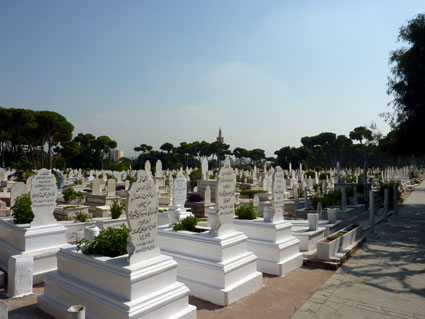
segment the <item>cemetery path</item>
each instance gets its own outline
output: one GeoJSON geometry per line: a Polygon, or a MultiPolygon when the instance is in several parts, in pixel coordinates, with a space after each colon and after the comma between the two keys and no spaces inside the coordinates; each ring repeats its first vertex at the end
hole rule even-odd
{"type": "Polygon", "coordinates": [[[221,307],[194,297],[190,297],[190,304],[194,305],[198,308],[197,315],[197,319],[214,319],[218,318],[223,319],[265,319],[278,319],[290,318],[291,314],[307,300],[317,289],[323,285],[334,272],[333,271],[315,268],[303,267],[294,270],[282,277],[276,277],[263,274],[263,288],[256,292],[227,307],[221,307]]]}
{"type": "Polygon", "coordinates": [[[320,288],[313,295],[292,317],[293,319],[306,318],[322,319],[345,318],[425,318],[425,181],[422,181],[399,208],[399,215],[390,217],[388,222],[377,225],[374,234],[368,234],[367,243],[350,259],[320,288]]]}

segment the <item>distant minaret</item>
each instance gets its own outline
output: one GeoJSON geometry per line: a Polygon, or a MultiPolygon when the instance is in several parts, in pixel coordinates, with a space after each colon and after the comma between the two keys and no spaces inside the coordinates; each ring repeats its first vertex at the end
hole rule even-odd
{"type": "Polygon", "coordinates": [[[218,142],[224,143],[224,138],[222,137],[222,133],[221,128],[220,126],[218,135],[217,139],[217,143],[218,142]]]}

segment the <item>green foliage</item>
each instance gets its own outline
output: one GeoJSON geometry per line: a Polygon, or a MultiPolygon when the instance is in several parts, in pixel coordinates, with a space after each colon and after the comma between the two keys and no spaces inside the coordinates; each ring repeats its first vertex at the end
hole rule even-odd
{"type": "Polygon", "coordinates": [[[158,209],[159,213],[166,213],[169,211],[166,209],[159,209],[159,211],[158,209]]]}
{"type": "Polygon", "coordinates": [[[236,209],[235,214],[238,218],[239,219],[248,220],[252,220],[257,218],[257,215],[256,210],[252,202],[252,200],[249,205],[245,205],[240,207],[236,209]]]}
{"type": "Polygon", "coordinates": [[[32,211],[31,204],[31,200],[29,194],[25,194],[18,197],[17,198],[13,207],[12,208],[12,216],[16,224],[26,224],[32,222],[34,215],[32,211]]]}
{"type": "Polygon", "coordinates": [[[125,179],[125,180],[129,180],[131,182],[135,182],[136,180],[136,178],[134,176],[128,175],[127,176],[125,179]]]}
{"type": "MultiPolygon", "coordinates": [[[[381,198],[383,199],[384,197],[384,192],[387,187],[389,190],[389,203],[392,204],[394,196],[393,187],[393,185],[397,185],[397,190],[400,185],[400,182],[396,181],[398,182],[390,182],[382,183],[382,181],[379,185],[379,189],[378,193],[381,198]]],[[[402,192],[398,191],[398,198],[400,201],[401,197],[401,193],[402,192]]]]}
{"type": "Polygon", "coordinates": [[[125,225],[122,225],[118,228],[109,227],[101,230],[98,236],[97,235],[92,243],[85,239],[81,240],[77,245],[77,250],[83,252],[83,254],[92,255],[99,255],[111,257],[116,257],[122,255],[127,254],[128,233],[129,231],[125,225]]]}
{"type": "Polygon", "coordinates": [[[388,89],[387,93],[392,95],[394,98],[392,102],[393,110],[392,114],[388,113],[384,115],[391,125],[393,129],[387,136],[383,144],[383,150],[391,154],[421,155],[425,154],[425,143],[417,141],[424,140],[424,134],[423,125],[425,122],[425,50],[425,14],[421,13],[408,22],[407,25],[400,28],[398,39],[406,46],[391,52],[390,59],[392,77],[388,80],[388,89]]]}
{"type": "Polygon", "coordinates": [[[322,180],[326,180],[327,177],[330,177],[330,173],[322,172],[319,174],[319,179],[322,180]]]}
{"type": "Polygon", "coordinates": [[[76,185],[82,185],[82,179],[79,179],[77,178],[74,183],[76,185]]]}
{"type": "Polygon", "coordinates": [[[249,189],[245,190],[241,190],[240,192],[240,196],[243,197],[247,197],[251,199],[253,199],[256,194],[265,193],[267,193],[267,191],[261,190],[256,190],[249,189]]]}
{"type": "Polygon", "coordinates": [[[338,202],[341,198],[341,192],[339,191],[329,191],[328,194],[324,194],[322,197],[318,196],[312,197],[310,198],[313,209],[317,209],[317,205],[320,201],[321,202],[323,208],[338,205],[338,202]]]}
{"type": "Polygon", "coordinates": [[[80,211],[81,212],[77,212],[74,217],[74,222],[86,222],[90,220],[89,215],[85,213],[80,211]]]}
{"type": "Polygon", "coordinates": [[[62,191],[62,194],[64,198],[65,202],[69,202],[78,198],[83,199],[84,199],[84,195],[80,192],[76,192],[72,187],[68,187],[62,191]]]}
{"type": "Polygon", "coordinates": [[[315,171],[308,170],[310,171],[306,171],[305,174],[307,177],[311,177],[314,178],[315,176],[315,171]]]}
{"type": "Polygon", "coordinates": [[[202,179],[202,170],[200,169],[194,169],[190,174],[190,185],[192,190],[197,184],[197,181],[202,179]]]}
{"type": "Polygon", "coordinates": [[[416,173],[412,171],[413,172],[409,172],[408,177],[409,175],[409,179],[413,180],[418,178],[418,177],[416,173]]]}
{"type": "Polygon", "coordinates": [[[180,221],[175,223],[173,229],[175,231],[180,231],[184,230],[189,231],[195,231],[198,220],[196,217],[192,216],[189,216],[180,221]]]}
{"type": "Polygon", "coordinates": [[[113,202],[110,209],[112,219],[118,219],[122,214],[125,208],[125,204],[123,201],[122,204],[118,198],[114,198],[113,202]]]}

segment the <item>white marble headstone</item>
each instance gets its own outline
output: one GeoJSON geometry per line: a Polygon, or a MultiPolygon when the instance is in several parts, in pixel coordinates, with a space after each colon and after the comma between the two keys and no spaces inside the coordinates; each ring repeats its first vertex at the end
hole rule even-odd
{"type": "Polygon", "coordinates": [[[205,190],[204,197],[204,203],[206,204],[210,204],[211,202],[211,191],[210,186],[207,186],[205,190]]]}
{"type": "Polygon", "coordinates": [[[201,161],[202,178],[202,180],[207,180],[209,179],[208,172],[208,159],[205,157],[203,157],[201,161]]]}
{"type": "Polygon", "coordinates": [[[151,170],[151,164],[149,160],[148,159],[145,163],[145,170],[148,174],[152,175],[151,170]]]}
{"type": "Polygon", "coordinates": [[[275,222],[283,220],[284,195],[284,184],[283,186],[284,176],[283,171],[280,166],[277,166],[275,171],[273,175],[272,190],[272,199],[273,215],[272,222],[275,222]]]}
{"type": "Polygon", "coordinates": [[[56,207],[57,190],[57,186],[56,179],[53,175],[50,170],[42,168],[34,177],[31,182],[32,186],[31,187],[30,195],[31,199],[31,207],[34,214],[34,218],[31,223],[31,227],[44,225],[55,224],[57,223],[56,219],[54,218],[53,213],[56,207]]]}
{"type": "Polygon", "coordinates": [[[99,178],[95,178],[94,180],[93,178],[92,187],[92,195],[101,195],[102,191],[101,193],[101,183],[99,178]]]}
{"type": "Polygon", "coordinates": [[[128,261],[130,265],[158,256],[160,253],[159,247],[156,245],[157,229],[158,200],[156,195],[154,182],[149,174],[144,171],[139,171],[137,175],[137,181],[133,182],[128,192],[127,208],[126,213],[129,229],[129,235],[128,252],[129,254],[128,261]]]}
{"type": "Polygon", "coordinates": [[[187,184],[185,176],[180,172],[179,172],[176,177],[176,178],[173,183],[173,205],[181,205],[181,208],[183,208],[185,204],[187,196],[187,184]]]}
{"type": "Polygon", "coordinates": [[[115,179],[111,178],[113,179],[108,179],[107,184],[107,196],[115,197],[116,193],[116,183],[115,179]]]}
{"type": "Polygon", "coordinates": [[[162,177],[163,175],[162,167],[162,163],[161,160],[158,159],[156,163],[156,166],[155,177],[162,177]]]}
{"type": "Polygon", "coordinates": [[[234,216],[234,206],[236,201],[235,194],[235,178],[233,170],[230,164],[229,158],[226,158],[223,166],[220,170],[217,179],[216,204],[216,215],[217,219],[215,223],[211,223],[211,229],[210,234],[214,236],[219,236],[227,232],[234,230],[232,223],[234,216]]]}

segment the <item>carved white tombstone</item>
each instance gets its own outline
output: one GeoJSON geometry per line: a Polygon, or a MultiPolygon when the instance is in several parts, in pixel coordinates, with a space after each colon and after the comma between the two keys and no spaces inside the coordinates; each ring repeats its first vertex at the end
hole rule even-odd
{"type": "Polygon", "coordinates": [[[152,175],[151,170],[151,164],[149,160],[148,159],[145,163],[145,170],[148,174],[152,175]]]}
{"type": "Polygon", "coordinates": [[[258,195],[255,195],[253,199],[253,204],[256,209],[256,210],[258,214],[258,210],[260,205],[260,201],[258,195]]]}
{"type": "Polygon", "coordinates": [[[101,184],[100,179],[96,178],[94,180],[93,178],[92,187],[92,195],[101,195],[102,191],[101,193],[101,184]]]}
{"type": "Polygon", "coordinates": [[[56,207],[57,187],[56,180],[50,170],[42,168],[44,169],[39,170],[32,180],[31,193],[30,191],[31,203],[31,207],[34,214],[34,218],[30,225],[31,227],[44,225],[55,224],[57,223],[56,219],[54,218],[53,213],[56,207]]]}
{"type": "Polygon", "coordinates": [[[162,163],[161,160],[157,160],[156,165],[155,177],[162,177],[163,175],[162,167],[162,163]]]}
{"type": "Polygon", "coordinates": [[[284,176],[283,171],[280,166],[277,166],[272,178],[272,213],[270,218],[265,216],[264,221],[267,222],[278,222],[283,220],[284,200],[284,188],[283,184],[284,176]]]}
{"type": "Polygon", "coordinates": [[[116,193],[116,183],[115,179],[111,178],[113,179],[108,179],[107,184],[107,196],[111,197],[115,197],[116,193]]]}
{"type": "Polygon", "coordinates": [[[129,180],[125,180],[124,184],[124,188],[126,192],[129,188],[130,186],[130,181],[129,180]]]}
{"type": "Polygon", "coordinates": [[[209,186],[207,186],[205,190],[204,197],[204,204],[210,204],[211,202],[211,190],[209,186]]]}
{"type": "Polygon", "coordinates": [[[180,205],[182,209],[183,208],[185,204],[187,196],[187,184],[185,176],[180,172],[179,171],[176,178],[173,183],[173,205],[180,205]]]}
{"type": "Polygon", "coordinates": [[[6,173],[3,168],[0,168],[0,182],[5,181],[7,181],[7,177],[6,173]]]}
{"type": "Polygon", "coordinates": [[[209,179],[208,172],[208,159],[205,157],[203,157],[201,163],[202,179],[203,180],[207,180],[209,179]]]}
{"type": "Polygon", "coordinates": [[[128,192],[126,214],[129,227],[128,259],[129,265],[134,264],[160,255],[159,247],[156,245],[157,227],[158,200],[156,195],[154,182],[149,174],[144,171],[139,171],[137,175],[137,181],[133,182],[128,192]]]}
{"type": "Polygon", "coordinates": [[[213,236],[220,236],[235,230],[232,223],[234,216],[235,194],[235,178],[233,170],[231,167],[229,158],[226,158],[223,166],[220,170],[217,179],[216,206],[216,211],[210,212],[208,218],[211,226],[210,235],[213,236]]]}
{"type": "Polygon", "coordinates": [[[27,186],[25,183],[21,182],[16,182],[18,183],[14,183],[11,188],[10,198],[11,202],[11,207],[13,207],[17,198],[18,197],[24,194],[27,194],[27,186]]]}

